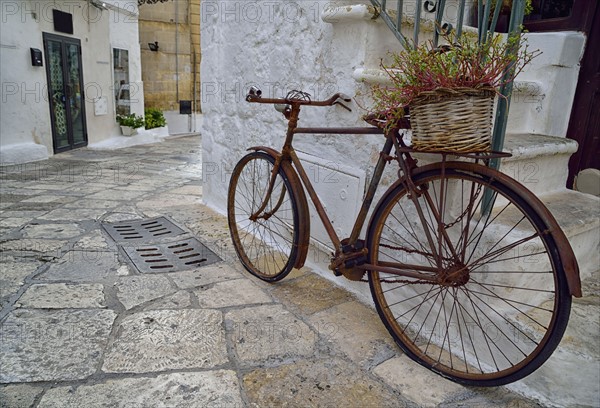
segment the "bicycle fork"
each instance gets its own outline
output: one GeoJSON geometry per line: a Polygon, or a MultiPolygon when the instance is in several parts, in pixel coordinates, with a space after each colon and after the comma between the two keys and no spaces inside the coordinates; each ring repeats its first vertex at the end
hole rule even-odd
{"type": "MultiPolygon", "coordinates": [[[[460,262],[460,259],[447,233],[443,219],[445,211],[447,186],[445,172],[446,154],[442,155],[442,175],[440,183],[440,195],[437,209],[436,204],[430,193],[427,185],[419,188],[413,182],[412,170],[416,167],[416,162],[409,154],[400,152],[400,146],[396,140],[395,145],[398,155],[397,160],[401,170],[404,175],[403,179],[408,192],[408,196],[414,205],[425,234],[438,271],[444,271],[443,258],[443,243],[445,242],[448,250],[455,261],[460,262]],[[419,200],[420,197],[424,197],[425,202],[429,209],[431,215],[437,223],[437,237],[434,237],[425,216],[425,212],[419,200]]],[[[431,227],[435,228],[435,224],[431,227]]]]}

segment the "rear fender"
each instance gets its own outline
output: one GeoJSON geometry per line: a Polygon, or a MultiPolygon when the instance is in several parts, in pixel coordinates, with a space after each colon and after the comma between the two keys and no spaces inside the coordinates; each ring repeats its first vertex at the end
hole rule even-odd
{"type": "MultiPolygon", "coordinates": [[[[297,254],[294,263],[294,267],[299,269],[303,266],[306,260],[310,241],[310,221],[308,204],[304,190],[300,180],[290,161],[284,159],[281,163],[281,168],[288,179],[292,188],[294,196],[296,197],[298,214],[298,233],[297,254]]],[[[248,149],[254,151],[259,151],[267,154],[276,160],[281,154],[273,148],[262,146],[255,146],[248,149]]]]}
{"type": "MultiPolygon", "coordinates": [[[[542,219],[555,243],[562,262],[570,294],[576,297],[582,297],[581,283],[578,264],[569,241],[553,216],[543,203],[536,196],[515,180],[502,173],[484,166],[467,162],[446,162],[447,167],[451,166],[456,169],[469,172],[475,169],[480,173],[486,176],[491,177],[509,186],[520,186],[525,190],[517,189],[515,191],[522,199],[533,207],[542,219]]],[[[442,162],[438,162],[414,169],[413,174],[414,176],[433,170],[442,168],[442,162]]],[[[398,185],[403,184],[402,178],[390,186],[378,203],[383,203],[386,198],[398,185]]]]}

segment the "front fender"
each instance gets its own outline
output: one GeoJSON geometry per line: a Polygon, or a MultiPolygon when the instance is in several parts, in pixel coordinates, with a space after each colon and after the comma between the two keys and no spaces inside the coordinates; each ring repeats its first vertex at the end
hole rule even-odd
{"type": "MultiPolygon", "coordinates": [[[[299,269],[303,266],[306,260],[310,241],[310,220],[308,203],[306,197],[302,184],[297,174],[290,161],[284,159],[281,163],[281,168],[291,185],[293,195],[296,199],[298,214],[298,232],[297,253],[294,263],[294,267],[299,269]]],[[[272,148],[264,146],[255,146],[247,149],[247,150],[264,152],[276,160],[282,154],[272,148]]]]}

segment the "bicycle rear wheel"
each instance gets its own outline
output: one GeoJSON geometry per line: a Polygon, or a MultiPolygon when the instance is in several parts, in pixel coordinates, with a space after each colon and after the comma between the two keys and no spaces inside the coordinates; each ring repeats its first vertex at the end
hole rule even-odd
{"type": "Polygon", "coordinates": [[[261,152],[253,152],[243,157],[235,167],[231,177],[228,194],[228,223],[235,250],[241,262],[249,272],[263,280],[271,282],[277,281],[285,277],[293,267],[297,255],[298,231],[298,208],[294,192],[284,171],[280,167],[276,176],[272,190],[268,198],[266,208],[256,215],[269,191],[269,185],[275,160],[269,155],[261,152]]]}
{"type": "Polygon", "coordinates": [[[571,301],[560,257],[548,228],[542,220],[531,204],[537,199],[520,184],[500,182],[489,169],[484,172],[479,164],[447,163],[444,173],[436,168],[417,174],[413,182],[422,194],[408,194],[404,184],[399,184],[384,196],[375,211],[369,227],[368,240],[370,263],[394,267],[424,274],[419,279],[373,271],[369,273],[370,288],[378,313],[397,344],[414,360],[442,376],[466,385],[495,386],[516,381],[528,375],[544,363],[558,345],[567,325],[571,301]],[[492,210],[486,215],[482,210],[488,193],[492,210]]]}

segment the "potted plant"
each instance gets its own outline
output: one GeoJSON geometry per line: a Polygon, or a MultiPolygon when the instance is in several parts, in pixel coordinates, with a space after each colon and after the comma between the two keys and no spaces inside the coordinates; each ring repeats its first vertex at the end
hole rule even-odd
{"type": "Polygon", "coordinates": [[[406,121],[405,115],[408,107],[413,148],[423,151],[441,150],[467,152],[486,151],[490,149],[493,103],[500,86],[511,81],[539,52],[529,52],[526,44],[520,48],[520,36],[513,36],[505,40],[498,34],[480,45],[474,35],[465,34],[460,38],[450,35],[444,37],[448,45],[434,48],[431,42],[423,46],[404,50],[392,56],[392,64],[383,67],[391,82],[391,86],[375,85],[372,94],[375,104],[371,112],[383,121],[388,129],[396,127],[399,122],[406,121]]]}
{"type": "Polygon", "coordinates": [[[162,127],[166,126],[166,120],[164,116],[163,112],[158,109],[154,108],[145,108],[145,128],[150,129],[162,127]]]}
{"type": "Polygon", "coordinates": [[[117,121],[121,128],[122,134],[125,136],[129,136],[133,135],[137,133],[137,128],[143,127],[145,122],[143,117],[132,113],[127,115],[117,115],[117,121]]]}

